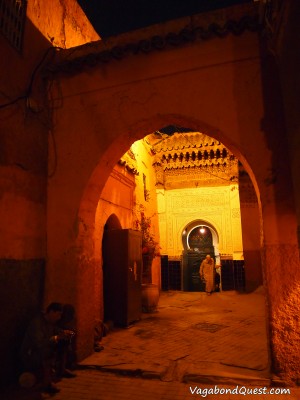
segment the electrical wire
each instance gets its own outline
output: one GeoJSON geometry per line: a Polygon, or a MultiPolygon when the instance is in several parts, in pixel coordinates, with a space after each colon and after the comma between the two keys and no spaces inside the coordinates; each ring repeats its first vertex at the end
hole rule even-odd
{"type": "Polygon", "coordinates": [[[13,100],[7,103],[3,104],[0,105],[0,109],[3,109],[12,105],[16,103],[21,100],[25,99],[28,97],[25,95],[21,96],[20,96],[13,100]]]}
{"type": "Polygon", "coordinates": [[[0,109],[3,109],[10,106],[15,104],[20,101],[24,99],[28,99],[32,91],[32,88],[38,71],[43,64],[47,57],[50,52],[53,51],[62,50],[62,48],[58,47],[54,47],[52,46],[45,51],[41,59],[35,67],[30,77],[29,83],[24,95],[19,96],[13,100],[3,104],[0,104],[0,109]]]}

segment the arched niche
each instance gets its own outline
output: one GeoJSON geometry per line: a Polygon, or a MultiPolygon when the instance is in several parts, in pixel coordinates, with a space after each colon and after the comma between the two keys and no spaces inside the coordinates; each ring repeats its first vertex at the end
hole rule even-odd
{"type": "Polygon", "coordinates": [[[111,280],[110,277],[112,273],[109,267],[109,262],[111,249],[107,245],[107,239],[108,231],[119,229],[123,229],[122,228],[121,224],[118,218],[115,214],[111,214],[108,218],[104,226],[104,229],[102,243],[102,253],[103,265],[102,263],[103,279],[102,289],[103,291],[103,314],[104,320],[109,319],[109,309],[108,305],[113,302],[116,295],[116,293],[112,292],[106,283],[111,280]]]}
{"type": "Polygon", "coordinates": [[[208,230],[210,235],[211,235],[212,240],[212,244],[214,248],[214,251],[217,263],[220,263],[219,246],[219,235],[217,230],[212,224],[207,221],[200,219],[199,220],[195,220],[191,222],[183,229],[182,234],[182,242],[184,250],[185,251],[193,251],[196,246],[193,249],[191,246],[191,234],[195,233],[195,229],[204,229],[204,233],[205,235],[205,230],[208,230]]]}
{"type": "Polygon", "coordinates": [[[122,229],[121,223],[120,222],[118,218],[115,214],[111,214],[113,215],[110,215],[106,222],[104,227],[104,231],[107,230],[118,229],[122,229]]]}

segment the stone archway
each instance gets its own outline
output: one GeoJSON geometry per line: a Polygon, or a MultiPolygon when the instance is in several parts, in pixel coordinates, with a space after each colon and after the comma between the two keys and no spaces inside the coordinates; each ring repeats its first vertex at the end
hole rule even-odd
{"type": "MultiPolygon", "coordinates": [[[[93,235],[94,218],[93,207],[96,207],[102,188],[100,184],[108,178],[111,169],[117,160],[130,146],[133,140],[129,138],[124,143],[124,137],[120,136],[111,146],[94,171],[83,195],[78,217],[78,223],[79,233],[77,239],[77,245],[67,261],[67,265],[72,263],[72,267],[76,267],[80,270],[84,270],[86,272],[80,276],[86,278],[79,281],[81,282],[74,282],[74,286],[78,295],[78,305],[81,305],[84,318],[79,319],[79,326],[82,333],[86,336],[85,340],[79,341],[82,350],[81,357],[90,353],[92,335],[87,332],[93,332],[94,313],[89,316],[86,312],[87,307],[90,307],[94,300],[92,293],[87,296],[83,288],[94,285],[94,270],[96,266],[95,257],[91,239],[93,235]]],[[[253,173],[251,169],[247,169],[249,175],[253,177],[253,173]]],[[[151,120],[150,126],[153,130],[153,120],[151,120]]],[[[256,180],[254,180],[254,186],[257,188],[256,180]]],[[[219,137],[216,132],[214,137],[219,137]]],[[[80,315],[80,306],[78,306],[80,315]]],[[[149,129],[145,131],[149,133],[149,129]]],[[[238,152],[242,159],[242,155],[238,152]]],[[[195,130],[198,130],[196,125],[195,130]]],[[[244,163],[247,167],[247,162],[244,163]]],[[[224,143],[223,135],[222,139],[224,143]]]]}
{"type": "Polygon", "coordinates": [[[277,139],[267,144],[261,122],[265,116],[261,79],[261,63],[257,35],[246,32],[242,37],[229,37],[209,43],[195,44],[158,53],[137,55],[134,63],[130,57],[120,61],[90,69],[67,77],[58,77],[60,90],[58,94],[53,93],[53,100],[59,100],[62,106],[55,110],[55,132],[58,162],[55,175],[48,182],[48,262],[46,276],[46,302],[54,298],[76,304],[79,318],[79,356],[83,357],[92,351],[93,322],[96,310],[93,306],[94,294],[90,288],[94,288],[95,270],[101,250],[94,245],[95,212],[102,189],[115,164],[135,140],[171,124],[188,127],[192,131],[205,133],[219,140],[236,155],[243,165],[251,178],[257,194],[261,217],[261,241],[264,270],[264,279],[268,294],[272,350],[277,370],[287,371],[292,376],[300,365],[300,357],[294,355],[294,346],[300,335],[292,329],[291,315],[296,315],[300,301],[294,292],[287,311],[283,305],[287,297],[291,300],[290,286],[292,281],[298,280],[300,273],[296,229],[296,217],[292,198],[286,195],[291,190],[288,166],[278,154],[286,146],[279,127],[269,116],[267,127],[269,135],[273,129],[277,139]],[[284,331],[282,320],[294,331],[288,345],[282,344],[280,338],[284,331]],[[280,228],[284,224],[290,228],[284,232],[280,228]],[[289,268],[282,274],[282,266],[287,264],[289,268]],[[155,69],[149,69],[150,64],[155,65],[155,69]]]}
{"type": "MultiPolygon", "coordinates": [[[[119,159],[135,140],[128,135],[120,135],[110,146],[91,175],[82,197],[78,215],[78,235],[76,240],[76,244],[68,256],[67,265],[72,262],[72,268],[76,267],[84,273],[79,281],[73,282],[76,289],[79,313],[81,306],[86,318],[79,318],[79,328],[83,333],[90,331],[94,320],[94,315],[99,315],[99,311],[94,303],[95,299],[92,291],[88,293],[83,289],[89,286],[94,287],[96,278],[95,271],[98,267],[99,261],[101,258],[101,248],[96,248],[93,244],[96,211],[101,193],[107,179],[110,175],[111,170],[119,159]],[[92,303],[95,307],[92,313],[87,314],[85,310],[91,306],[92,303]]],[[[209,129],[205,124],[197,122],[194,126],[195,131],[200,131],[201,127],[205,126],[206,133],[213,131],[215,139],[221,137],[224,142],[224,136],[220,134],[213,128],[209,129]]],[[[87,343],[91,343],[91,335],[87,335],[86,341],[79,342],[79,353],[82,348],[81,357],[89,353],[87,343]]],[[[170,121],[174,121],[178,124],[186,121],[184,117],[179,118],[168,116],[164,118],[160,116],[158,124],[163,120],[170,121]]],[[[144,125],[148,125],[147,129],[145,128],[146,133],[155,129],[155,122],[152,118],[144,125]]],[[[253,176],[252,170],[248,167],[249,176],[253,176]]],[[[236,150],[236,153],[243,159],[242,155],[236,150]]],[[[254,186],[257,187],[256,181],[254,179],[254,186]]],[[[245,165],[248,166],[246,160],[245,165]]],[[[189,126],[194,125],[190,123],[189,126]]]]}

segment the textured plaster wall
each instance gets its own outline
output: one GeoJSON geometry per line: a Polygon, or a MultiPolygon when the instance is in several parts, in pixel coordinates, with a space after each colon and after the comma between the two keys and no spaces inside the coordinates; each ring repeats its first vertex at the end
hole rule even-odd
{"type": "Polygon", "coordinates": [[[28,0],[28,17],[32,23],[43,35],[49,42],[53,46],[64,48],[68,48],[81,45],[93,41],[101,39],[92,26],[84,13],[78,4],[76,0],[53,0],[49,1],[37,0],[28,0]]]}
{"type": "MultiPolygon", "coordinates": [[[[66,281],[74,289],[67,294],[78,304],[82,339],[80,345],[81,357],[91,351],[91,318],[88,312],[92,299],[87,289],[93,280],[94,249],[93,242],[96,208],[105,183],[114,166],[120,157],[134,141],[168,124],[187,126],[196,131],[201,131],[219,140],[241,160],[254,182],[263,219],[263,233],[261,243],[264,256],[264,281],[269,305],[272,352],[276,369],[289,379],[294,379],[300,366],[300,356],[291,352],[299,340],[299,330],[294,330],[295,317],[292,321],[289,316],[296,316],[300,300],[295,297],[293,302],[287,302],[291,282],[299,279],[299,261],[296,228],[297,224],[293,199],[286,193],[291,193],[290,176],[285,150],[286,146],[281,108],[279,103],[278,82],[274,73],[268,66],[272,61],[261,57],[258,36],[254,33],[245,33],[239,37],[228,36],[224,39],[220,39],[167,49],[163,51],[129,56],[121,61],[112,61],[70,76],[56,76],[52,88],[53,104],[59,105],[55,111],[55,129],[57,168],[48,185],[48,253],[47,286],[46,299],[58,297],[66,281]],[[280,340],[287,326],[289,342],[288,347],[280,340]],[[286,313],[281,311],[284,304],[288,309],[286,313]]],[[[52,153],[49,162],[54,162],[52,153]]]]}
{"type": "Polygon", "coordinates": [[[233,259],[240,259],[243,255],[239,197],[237,185],[228,185],[228,186],[192,188],[186,188],[164,191],[164,195],[158,195],[159,206],[158,205],[161,228],[161,238],[162,254],[168,254],[169,256],[178,257],[182,254],[183,249],[182,238],[182,233],[185,227],[194,220],[203,220],[214,227],[219,237],[218,254],[224,254],[233,256],[233,259]]]}
{"type": "MultiPolygon", "coordinates": [[[[0,109],[0,233],[1,237],[0,250],[0,297],[1,328],[0,337],[2,361],[0,368],[0,386],[5,385],[15,379],[19,368],[19,362],[18,355],[20,342],[29,319],[41,308],[46,251],[46,196],[47,174],[47,120],[44,112],[39,113],[39,118],[26,106],[25,101],[20,101],[11,106],[0,109]]],[[[41,51],[46,44],[43,38],[29,23],[26,31],[23,57],[13,50],[0,34],[0,42],[1,53],[0,68],[0,105],[4,104],[24,94],[29,82],[34,64],[38,62],[40,55],[35,50],[41,51]],[[29,42],[33,42],[33,55],[29,51],[29,42]]],[[[40,87],[35,92],[37,98],[41,99],[40,87]]]]}
{"type": "MultiPolygon", "coordinates": [[[[132,164],[139,174],[135,175],[128,173],[124,167],[116,165],[108,178],[102,191],[100,199],[97,206],[95,222],[94,247],[94,255],[96,262],[95,289],[95,319],[103,319],[103,291],[102,258],[102,242],[104,226],[111,215],[115,215],[118,219],[123,229],[136,229],[136,218],[140,219],[140,215],[138,206],[143,205],[147,216],[152,217],[151,221],[152,225],[152,232],[156,234],[157,240],[159,241],[155,186],[155,176],[152,164],[152,157],[150,153],[150,148],[144,140],[141,140],[132,144],[131,149],[134,155],[135,160],[131,160],[132,164]],[[149,201],[145,201],[144,194],[143,173],[146,177],[146,185],[150,195],[149,201]]],[[[160,285],[160,261],[157,257],[153,263],[153,282],[160,285]]]]}
{"type": "Polygon", "coordinates": [[[134,185],[134,179],[126,176],[122,168],[116,165],[108,179],[102,192],[96,211],[95,226],[94,247],[96,264],[95,279],[95,299],[93,303],[94,305],[95,320],[103,320],[103,316],[104,312],[103,307],[103,281],[102,258],[102,243],[104,227],[109,217],[115,215],[121,225],[122,229],[131,228],[132,224],[132,213],[134,185]]]}
{"type": "MultiPolygon", "coordinates": [[[[283,96],[278,59],[269,51],[262,61],[263,91],[265,107],[265,116],[263,122],[266,140],[269,147],[273,149],[273,169],[269,180],[265,180],[265,185],[273,191],[276,202],[275,208],[266,198],[268,204],[265,211],[263,203],[263,220],[265,235],[273,236],[273,242],[267,241],[263,249],[263,253],[265,264],[271,266],[263,271],[269,294],[268,298],[270,310],[271,344],[273,351],[274,367],[277,373],[289,381],[296,381],[299,377],[299,371],[300,367],[298,353],[295,349],[300,339],[298,325],[298,313],[296,309],[299,305],[298,286],[292,282],[298,282],[300,278],[299,257],[299,243],[297,239],[297,210],[299,210],[299,202],[297,185],[299,173],[295,168],[295,158],[298,158],[299,146],[295,142],[289,155],[289,138],[297,132],[291,129],[291,121],[284,105],[285,97],[283,96]],[[268,223],[272,214],[278,215],[279,208],[283,217],[290,207],[294,207],[295,211],[293,225],[284,219],[279,218],[277,222],[272,224],[268,223]],[[282,233],[287,237],[280,241],[282,225],[286,225],[286,231],[282,233]],[[284,186],[283,182],[292,173],[294,188],[289,179],[284,186]],[[282,146],[282,136],[286,139],[285,146],[282,146]],[[295,240],[287,240],[291,233],[295,240]]],[[[297,89],[294,83],[287,96],[290,100],[297,89]]],[[[291,50],[292,42],[287,42],[286,47],[295,54],[296,48],[291,50]]],[[[285,71],[297,81],[297,75],[291,71],[285,71]]],[[[297,102],[290,102],[290,108],[296,107],[297,102]]]]}
{"type": "Polygon", "coordinates": [[[248,175],[241,172],[239,180],[239,186],[241,210],[241,217],[243,236],[243,249],[245,264],[246,288],[247,291],[252,291],[263,284],[262,269],[261,240],[261,235],[262,223],[258,201],[253,185],[248,175]]]}
{"type": "Polygon", "coordinates": [[[250,291],[254,290],[263,283],[262,274],[262,267],[260,245],[260,224],[261,224],[258,206],[257,204],[249,204],[241,203],[241,216],[243,235],[243,249],[245,264],[246,286],[246,290],[250,291]]]}
{"type": "Polygon", "coordinates": [[[274,312],[271,319],[271,323],[274,328],[274,334],[272,339],[274,348],[278,349],[278,354],[275,360],[276,367],[283,375],[285,372],[284,367],[286,362],[289,362],[290,376],[299,378],[299,361],[298,357],[299,335],[299,313],[293,309],[299,302],[299,269],[298,265],[299,257],[300,229],[300,188],[299,184],[300,178],[300,117],[299,113],[300,91],[300,83],[299,76],[300,60],[298,56],[300,48],[300,33],[298,19],[300,8],[300,3],[296,0],[285,3],[285,13],[282,17],[283,22],[278,33],[277,40],[270,43],[274,47],[279,70],[279,76],[281,84],[281,90],[284,108],[288,142],[289,157],[293,180],[293,195],[296,205],[298,225],[298,246],[291,247],[287,246],[280,255],[274,248],[270,251],[270,257],[276,266],[275,282],[284,292],[283,302],[272,296],[272,308],[274,312]],[[282,272],[284,278],[280,277],[282,272]],[[282,342],[286,343],[283,347],[282,342]]]}
{"type": "MultiPolygon", "coordinates": [[[[78,6],[75,0],[61,1],[47,1],[29,0],[28,2],[22,51],[16,51],[0,33],[1,56],[0,61],[0,231],[0,259],[1,327],[0,338],[2,362],[0,368],[0,386],[5,385],[17,377],[19,368],[18,349],[26,326],[31,317],[42,308],[46,251],[46,209],[47,187],[48,134],[52,126],[52,116],[48,108],[46,88],[45,82],[40,79],[39,68],[34,75],[35,69],[51,46],[56,45],[63,47],[82,44],[97,38],[93,29],[88,23],[78,6]],[[66,15],[66,11],[72,11],[72,17],[66,15]],[[14,102],[18,97],[23,97],[18,101],[14,102]],[[2,107],[11,102],[10,106],[2,107]]],[[[49,58],[45,58],[44,63],[48,62],[52,52],[48,52],[49,58]]]]}
{"type": "Polygon", "coordinates": [[[300,12],[300,3],[296,0],[292,0],[285,3],[284,13],[283,17],[284,21],[278,34],[278,38],[275,42],[276,58],[279,68],[280,79],[287,131],[290,163],[293,174],[293,189],[297,208],[298,228],[298,246],[300,246],[300,187],[299,183],[300,179],[299,173],[300,169],[300,159],[299,155],[300,149],[300,118],[299,114],[300,92],[300,83],[299,79],[300,59],[295,55],[299,54],[300,40],[300,33],[298,21],[298,17],[300,12]]]}

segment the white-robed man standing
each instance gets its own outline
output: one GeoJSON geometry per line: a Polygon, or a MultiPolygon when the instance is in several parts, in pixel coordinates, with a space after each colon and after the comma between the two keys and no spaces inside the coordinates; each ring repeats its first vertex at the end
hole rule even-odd
{"type": "Polygon", "coordinates": [[[205,290],[207,294],[207,295],[211,295],[215,288],[215,264],[213,259],[210,255],[206,255],[205,259],[201,263],[199,271],[201,279],[203,279],[205,283],[205,290]]]}

